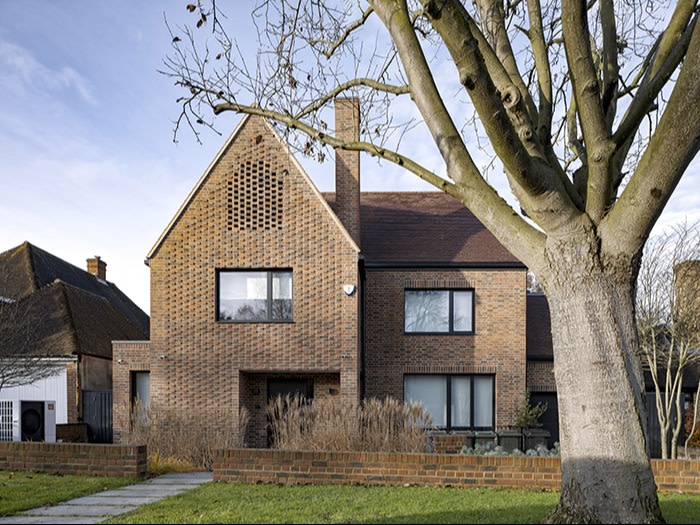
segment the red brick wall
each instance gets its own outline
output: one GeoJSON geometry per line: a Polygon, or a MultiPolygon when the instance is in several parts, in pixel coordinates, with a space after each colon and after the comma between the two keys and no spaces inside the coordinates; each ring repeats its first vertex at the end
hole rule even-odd
{"type": "Polygon", "coordinates": [[[80,410],[80,395],[79,397],[80,387],[78,380],[77,363],[73,362],[66,365],[67,411],[67,423],[78,423],[80,410]]]}
{"type": "MultiPolygon", "coordinates": [[[[260,117],[251,117],[214,165],[150,261],[151,285],[151,342],[148,358],[151,374],[151,401],[156,404],[195,410],[199,407],[231,407],[237,410],[245,403],[241,388],[244,374],[286,374],[339,375],[339,396],[356,404],[359,396],[358,295],[346,296],[343,292],[343,284],[358,285],[358,256],[354,245],[313,187],[260,117]],[[293,323],[217,323],[216,318],[216,270],[237,269],[293,269],[293,323]],[[280,228],[239,230],[229,216],[229,182],[240,165],[245,161],[263,162],[282,179],[280,228]]],[[[260,420],[265,404],[256,402],[251,405],[256,420],[260,420]]],[[[115,409],[118,386],[119,365],[115,364],[115,409]]],[[[119,432],[115,415],[115,434],[119,432]]]]}
{"type": "Polygon", "coordinates": [[[531,361],[527,363],[527,387],[530,392],[556,392],[556,385],[553,370],[553,362],[549,361],[531,361]]]}
{"type": "Polygon", "coordinates": [[[147,473],[146,446],[126,446],[68,443],[0,442],[0,470],[18,471],[122,477],[138,477],[145,478],[147,473]]]}
{"type": "Polygon", "coordinates": [[[227,450],[217,451],[214,460],[214,480],[251,483],[318,484],[414,485],[433,486],[448,485],[462,487],[539,488],[554,490],[560,487],[560,464],[557,458],[514,457],[392,453],[332,452],[304,452],[269,450],[227,450]]]}
{"type": "Polygon", "coordinates": [[[150,358],[150,343],[146,341],[124,341],[113,343],[113,443],[121,443],[130,430],[131,402],[131,371],[149,371],[151,367],[150,358]]]}
{"type": "MultiPolygon", "coordinates": [[[[508,488],[521,488],[533,490],[559,490],[561,481],[560,458],[385,453],[339,452],[310,452],[267,450],[216,450],[214,461],[214,480],[251,483],[320,484],[404,485],[508,488]]],[[[651,460],[658,490],[700,493],[700,461],[651,460]]]]}
{"type": "Polygon", "coordinates": [[[526,303],[525,270],[474,269],[470,270],[417,271],[389,270],[368,270],[366,285],[366,396],[382,398],[389,395],[403,401],[403,379],[405,374],[495,374],[496,394],[496,428],[514,426],[517,409],[522,405],[526,389],[525,316],[526,303]],[[474,323],[475,333],[471,335],[432,335],[404,334],[404,291],[408,288],[473,288],[475,296],[474,323]]]}

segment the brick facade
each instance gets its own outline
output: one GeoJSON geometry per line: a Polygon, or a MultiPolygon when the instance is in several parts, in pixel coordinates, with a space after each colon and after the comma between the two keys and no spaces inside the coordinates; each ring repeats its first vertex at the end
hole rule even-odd
{"type": "MultiPolygon", "coordinates": [[[[308,452],[268,450],[218,450],[214,458],[214,481],[254,483],[362,485],[402,485],[507,488],[535,490],[559,490],[561,483],[560,458],[389,453],[345,452],[308,452]]],[[[652,467],[658,488],[662,491],[676,491],[700,494],[700,461],[651,460],[652,467]]]]}
{"type": "Polygon", "coordinates": [[[73,443],[0,442],[0,470],[13,471],[24,471],[50,473],[121,477],[136,477],[145,478],[147,473],[146,445],[126,446],[73,443]]]}
{"type": "Polygon", "coordinates": [[[495,426],[500,429],[515,425],[516,412],[523,402],[526,388],[525,289],[526,269],[422,270],[411,271],[394,269],[368,270],[366,282],[366,396],[382,398],[388,396],[404,400],[404,374],[485,374],[494,376],[496,388],[495,411],[495,426]],[[474,335],[436,335],[404,334],[404,291],[408,288],[474,288],[474,335]]]}
{"type": "Polygon", "coordinates": [[[552,361],[528,361],[527,366],[527,387],[530,392],[547,392],[551,393],[556,392],[556,386],[552,361]]]}
{"type": "MultiPolygon", "coordinates": [[[[324,385],[332,374],[337,394],[352,404],[359,401],[359,294],[345,295],[343,285],[359,286],[358,249],[303,171],[263,119],[249,116],[242,123],[198,185],[150,257],[151,289],[151,346],[133,358],[150,365],[151,403],[186,410],[209,407],[231,408],[234,415],[245,405],[257,427],[253,432],[251,446],[266,446],[264,422],[266,379],[303,374],[324,385]],[[293,275],[293,322],[227,323],[217,321],[217,273],[219,269],[291,270],[293,275]],[[240,209],[230,183],[251,163],[278,180],[274,196],[267,194],[255,201],[255,180],[245,182],[237,191],[252,203],[248,209],[240,209]],[[266,210],[266,199],[277,199],[273,218],[258,216],[266,210]]],[[[123,434],[126,422],[123,412],[129,386],[120,370],[132,367],[115,364],[115,437],[123,434]]],[[[114,359],[131,360],[116,345],[114,359]]]]}
{"type": "Polygon", "coordinates": [[[151,371],[151,362],[150,341],[114,341],[113,346],[113,414],[113,439],[115,443],[120,443],[130,430],[131,421],[132,395],[131,372],[151,371]]]}

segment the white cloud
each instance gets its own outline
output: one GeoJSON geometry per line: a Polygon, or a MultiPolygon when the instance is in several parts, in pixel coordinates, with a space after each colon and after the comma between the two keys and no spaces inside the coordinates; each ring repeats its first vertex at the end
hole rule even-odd
{"type": "Polygon", "coordinates": [[[4,71],[0,77],[0,84],[4,91],[26,96],[31,95],[37,95],[52,96],[57,92],[65,90],[74,90],[84,101],[93,106],[99,105],[98,101],[93,94],[88,81],[73,68],[65,66],[55,70],[41,64],[30,51],[10,42],[0,40],[0,70],[4,71]]]}

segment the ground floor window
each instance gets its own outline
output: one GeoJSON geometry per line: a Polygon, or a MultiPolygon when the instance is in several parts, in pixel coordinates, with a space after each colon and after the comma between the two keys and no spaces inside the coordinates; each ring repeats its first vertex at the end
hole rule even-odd
{"type": "Polygon", "coordinates": [[[494,409],[495,405],[494,376],[484,375],[404,375],[404,399],[422,404],[432,417],[434,426],[449,430],[458,429],[492,429],[494,425],[494,409]]]}
{"type": "Polygon", "coordinates": [[[140,423],[144,424],[148,421],[148,417],[150,408],[150,372],[146,371],[133,371],[131,374],[131,404],[132,416],[136,417],[140,423]]]}

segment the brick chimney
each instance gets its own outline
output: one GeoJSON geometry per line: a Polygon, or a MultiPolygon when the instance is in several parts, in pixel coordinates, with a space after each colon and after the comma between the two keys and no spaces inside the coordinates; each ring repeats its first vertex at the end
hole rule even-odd
{"type": "MultiPolygon", "coordinates": [[[[359,152],[335,148],[336,162],[336,211],[340,220],[356,243],[360,246],[360,163],[359,152]]],[[[358,98],[335,98],[335,130],[337,138],[348,141],[358,141],[360,129],[359,102],[358,98]]]]}
{"type": "Polygon", "coordinates": [[[107,264],[101,260],[100,256],[97,255],[92,258],[87,259],[87,271],[102,280],[106,281],[106,268],[107,264]]]}

